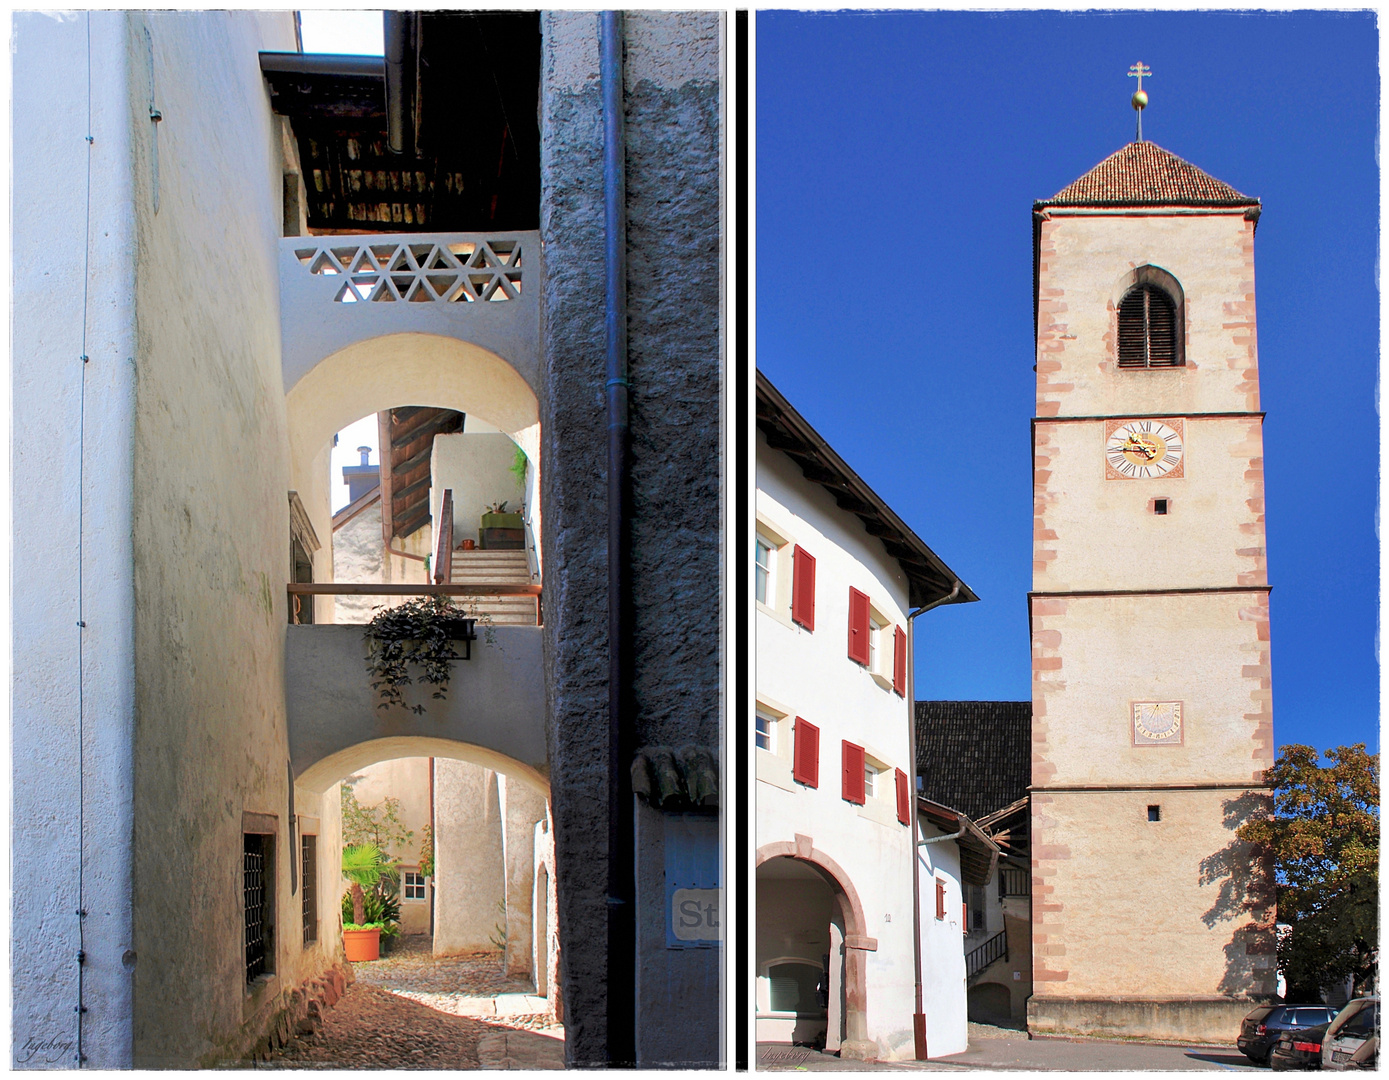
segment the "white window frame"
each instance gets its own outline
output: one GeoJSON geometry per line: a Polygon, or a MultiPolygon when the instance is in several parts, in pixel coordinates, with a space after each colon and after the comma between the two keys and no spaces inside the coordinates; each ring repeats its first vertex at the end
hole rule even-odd
{"type": "Polygon", "coordinates": [[[764,715],[776,722],[776,731],[770,751],[756,746],[756,739],[754,735],[754,764],[756,780],[790,792],[797,792],[802,788],[793,781],[793,765],[794,738],[793,731],[794,716],[791,707],[758,692],[755,701],[755,713],[764,715]]]}
{"type": "Polygon", "coordinates": [[[755,710],[755,722],[762,721],[766,729],[766,746],[761,745],[762,732],[755,732],[755,744],[757,749],[776,755],[778,751],[780,728],[780,724],[783,717],[759,703],[755,710]]]}
{"type": "Polygon", "coordinates": [[[895,622],[870,603],[869,620],[869,661],[868,671],[876,683],[882,688],[891,691],[893,683],[893,669],[895,662],[895,622]]]}
{"type": "Polygon", "coordinates": [[[864,767],[865,775],[864,789],[865,795],[865,800],[877,797],[877,778],[881,775],[882,771],[869,761],[865,755],[865,763],[864,767]]]}
{"type": "Polygon", "coordinates": [[[863,805],[855,807],[858,816],[890,828],[900,827],[897,819],[895,774],[894,767],[887,762],[881,750],[873,747],[865,747],[864,754],[865,782],[865,800],[863,805]],[[873,784],[869,787],[868,776],[870,770],[874,773],[873,784]]]}
{"type": "Polygon", "coordinates": [[[757,586],[759,578],[764,578],[761,597],[757,597],[758,603],[767,605],[770,597],[771,606],[775,606],[777,587],[779,546],[759,528],[755,537],[754,595],[757,596],[757,586]],[[765,563],[762,557],[764,550],[766,554],[765,563]]]}
{"type": "MultiPolygon", "coordinates": [[[[756,515],[755,528],[757,540],[765,542],[770,550],[770,570],[766,602],[756,599],[756,588],[754,582],[754,600],[758,611],[769,615],[789,627],[795,628],[791,618],[792,592],[794,572],[793,555],[795,540],[782,528],[773,524],[760,512],[756,515]]],[[[756,554],[754,572],[756,574],[756,554]]]]}
{"type": "Polygon", "coordinates": [[[417,868],[402,870],[401,899],[402,903],[424,903],[428,901],[428,878],[417,868]],[[412,888],[419,888],[423,894],[417,897],[409,895],[412,888]],[[418,882],[411,882],[412,877],[417,878],[418,882]]]}

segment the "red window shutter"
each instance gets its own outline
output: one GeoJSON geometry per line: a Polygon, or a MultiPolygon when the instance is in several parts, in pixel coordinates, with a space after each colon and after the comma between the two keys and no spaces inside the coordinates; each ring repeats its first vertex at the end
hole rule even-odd
{"type": "Polygon", "coordinates": [[[842,747],[843,776],[842,781],[842,797],[847,801],[860,805],[866,804],[865,780],[865,752],[863,747],[844,741],[842,747]]]}
{"type": "Polygon", "coordinates": [[[870,628],[869,601],[868,596],[850,586],[849,597],[848,655],[851,660],[866,666],[869,662],[870,648],[869,638],[870,628]]]}
{"type": "Polygon", "coordinates": [[[818,774],[819,728],[799,717],[795,717],[794,729],[793,779],[812,788],[818,787],[818,774]]]}
{"type": "Polygon", "coordinates": [[[936,917],[939,921],[945,919],[946,915],[945,884],[942,879],[936,878],[936,917]]]}
{"type": "Polygon", "coordinates": [[[901,769],[895,769],[897,804],[897,814],[899,822],[905,825],[910,824],[910,792],[907,775],[901,769]]]}
{"type": "Polygon", "coordinates": [[[815,558],[796,544],[793,554],[792,619],[812,632],[814,628],[815,598],[815,558]]]}
{"type": "Polygon", "coordinates": [[[894,627],[894,662],[893,689],[900,696],[905,696],[907,660],[907,634],[899,627],[894,627]]]}
{"type": "Polygon", "coordinates": [[[968,904],[966,903],[962,903],[962,927],[964,932],[968,934],[969,928],[968,904]]]}

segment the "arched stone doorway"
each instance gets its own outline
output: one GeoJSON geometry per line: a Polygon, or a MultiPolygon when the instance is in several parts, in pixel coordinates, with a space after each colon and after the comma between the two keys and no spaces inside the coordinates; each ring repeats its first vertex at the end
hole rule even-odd
{"type": "Polygon", "coordinates": [[[758,1041],[785,1041],[818,1045],[847,1059],[868,1059],[876,1056],[876,1046],[867,1039],[866,953],[877,949],[877,939],[868,936],[862,905],[854,885],[836,861],[814,847],[809,837],[797,836],[796,841],[767,844],[757,850],[758,909],[757,913],[758,1041]],[[803,1008],[811,977],[804,967],[819,966],[822,971],[815,983],[816,1008],[803,1008]],[[773,1008],[784,1003],[794,1008],[773,1008]]]}

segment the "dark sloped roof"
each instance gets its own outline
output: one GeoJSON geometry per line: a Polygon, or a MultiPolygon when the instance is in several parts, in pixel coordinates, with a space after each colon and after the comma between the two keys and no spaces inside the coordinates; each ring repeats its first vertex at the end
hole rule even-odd
{"type": "Polygon", "coordinates": [[[921,796],[957,809],[976,820],[1003,808],[1029,794],[1031,757],[1031,701],[916,701],[917,771],[922,780],[921,796]]]}
{"type": "Polygon", "coordinates": [[[1119,207],[1160,206],[1204,207],[1256,207],[1260,200],[1245,195],[1154,143],[1145,141],[1127,144],[1049,199],[1036,202],[1034,208],[1063,207],[1119,207]]]}

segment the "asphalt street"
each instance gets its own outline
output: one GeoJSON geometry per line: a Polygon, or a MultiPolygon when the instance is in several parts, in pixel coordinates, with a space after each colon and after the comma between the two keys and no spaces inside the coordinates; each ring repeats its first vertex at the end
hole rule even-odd
{"type": "Polygon", "coordinates": [[[760,1043],[757,1049],[757,1068],[775,1071],[957,1071],[977,1069],[998,1070],[1075,1072],[1261,1070],[1235,1048],[1154,1045],[1145,1043],[1092,1040],[1030,1039],[1020,1034],[1015,1037],[973,1039],[966,1052],[929,1061],[873,1062],[846,1061],[808,1048],[760,1043]]]}

